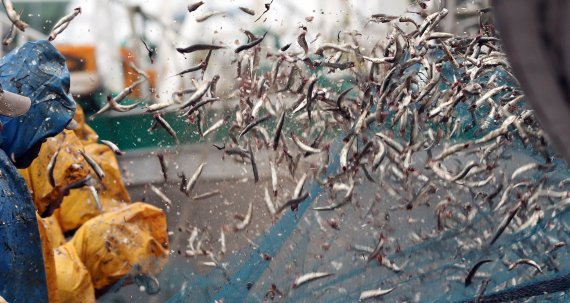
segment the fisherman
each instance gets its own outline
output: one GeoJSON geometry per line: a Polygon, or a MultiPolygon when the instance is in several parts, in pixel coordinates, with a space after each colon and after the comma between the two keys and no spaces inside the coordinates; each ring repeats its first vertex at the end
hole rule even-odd
{"type": "Polygon", "coordinates": [[[160,208],[144,203],[132,201],[121,176],[116,154],[123,154],[115,145],[115,151],[107,145],[99,144],[97,133],[87,125],[81,107],[77,105],[74,119],[77,123],[77,130],[67,130],[48,140],[42,145],[39,155],[28,168],[20,171],[30,189],[38,213],[43,215],[40,222],[40,236],[44,250],[53,251],[52,256],[45,257],[46,273],[48,277],[48,290],[50,295],[54,292],[59,303],[74,302],[82,302],[87,303],[96,301],[96,292],[100,295],[129,283],[135,282],[144,286],[147,293],[154,293],[161,288],[155,277],[163,268],[168,258],[168,239],[165,214],[160,208]],[[88,176],[91,181],[86,186],[69,190],[69,196],[59,197],[60,189],[88,176]],[[96,163],[97,169],[92,168],[83,156],[82,152],[96,163]],[[54,286],[50,284],[50,273],[57,277],[54,286]],[[57,205],[52,214],[47,215],[50,205],[57,205]],[[102,170],[104,178],[99,179],[95,170],[102,170]],[[71,238],[65,238],[64,234],[74,233],[71,238]],[[49,267],[50,258],[53,259],[53,269],[49,267]],[[45,237],[41,232],[41,228],[45,229],[45,237]]]}
{"type": "Polygon", "coordinates": [[[36,41],[27,43],[0,60],[0,84],[2,91],[0,95],[0,230],[0,295],[8,302],[48,302],[48,291],[46,273],[44,269],[44,260],[34,205],[26,184],[16,169],[27,167],[37,155],[43,142],[49,137],[57,135],[65,128],[73,128],[73,117],[75,110],[75,102],[69,94],[70,76],[65,64],[65,58],[47,41],[36,41]]]}

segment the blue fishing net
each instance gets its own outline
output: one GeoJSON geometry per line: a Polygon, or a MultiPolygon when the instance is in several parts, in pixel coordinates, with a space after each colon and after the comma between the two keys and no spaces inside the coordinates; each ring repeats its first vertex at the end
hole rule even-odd
{"type": "MultiPolygon", "coordinates": [[[[392,150],[376,170],[370,168],[371,161],[352,169],[355,173],[352,178],[345,173],[339,159],[345,140],[354,130],[340,129],[334,132],[325,172],[304,185],[310,197],[300,204],[296,212],[286,210],[271,227],[245,247],[219,261],[219,265],[204,274],[192,263],[168,265],[158,278],[163,292],[172,294],[167,302],[352,302],[362,300],[395,302],[506,302],[518,300],[564,302],[568,300],[566,291],[570,286],[570,269],[568,265],[568,206],[570,202],[566,185],[570,175],[566,162],[558,157],[541,133],[536,121],[522,118],[504,127],[505,117],[494,118],[493,107],[484,102],[474,109],[468,102],[458,102],[448,120],[422,121],[424,133],[443,131],[444,139],[436,140],[425,134],[424,147],[410,155],[403,171],[392,150]],[[334,191],[334,182],[354,184],[354,190],[347,203],[330,210],[314,209],[342,201],[345,191],[334,191]],[[453,145],[470,143],[468,150],[451,153],[434,164],[433,159],[453,145]],[[295,285],[299,277],[313,272],[328,273],[326,277],[295,285]],[[365,300],[366,291],[383,289],[385,294],[365,300]],[[478,164],[462,177],[454,178],[470,163],[478,164]],[[505,131],[489,140],[481,139],[501,129],[505,131]],[[372,254],[379,241],[383,242],[378,254],[372,254]],[[537,167],[521,170],[528,163],[537,163],[537,167]],[[488,259],[475,271],[475,264],[488,259]],[[477,125],[469,127],[473,120],[479,121],[477,125]]],[[[485,85],[492,79],[496,86],[510,87],[489,98],[501,108],[516,97],[513,93],[521,91],[504,66],[496,66],[471,81],[485,87],[481,93],[467,99],[472,102],[491,88],[485,85]]],[[[384,133],[405,146],[410,139],[411,127],[403,128],[400,135],[392,123],[398,110],[387,110],[386,122],[372,122],[354,143],[358,152],[370,141],[379,140],[375,133],[384,133]]],[[[399,71],[381,87],[372,90],[373,100],[377,101],[383,91],[393,89],[411,75],[423,73],[422,64],[418,63],[399,71]]],[[[451,90],[463,75],[447,61],[442,67],[442,77],[447,78],[430,95],[451,90]]],[[[531,113],[523,100],[508,110],[519,118],[531,113]]],[[[435,49],[429,58],[434,62],[445,56],[435,49]]],[[[417,92],[426,84],[421,81],[410,89],[417,92]]],[[[446,101],[436,97],[435,103],[429,110],[446,101]]],[[[371,115],[380,110],[375,102],[371,115]]],[[[402,65],[411,57],[403,57],[402,65]]]]}

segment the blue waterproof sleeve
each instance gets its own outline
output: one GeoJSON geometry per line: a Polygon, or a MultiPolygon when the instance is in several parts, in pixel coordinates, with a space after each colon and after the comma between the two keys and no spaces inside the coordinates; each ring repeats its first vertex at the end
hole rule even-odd
{"type": "Polygon", "coordinates": [[[10,303],[21,302],[48,302],[48,293],[41,244],[33,201],[25,182],[15,167],[27,167],[36,156],[44,140],[61,132],[74,115],[75,103],[69,94],[70,76],[65,64],[65,58],[47,41],[28,42],[0,60],[0,85],[2,89],[27,96],[31,99],[32,104],[27,114],[14,118],[0,116],[1,127],[0,132],[0,295],[10,303]]]}
{"type": "Polygon", "coordinates": [[[32,199],[24,180],[4,152],[0,149],[0,170],[1,174],[0,181],[0,295],[10,303],[21,302],[47,302],[47,287],[40,238],[32,199]]]}

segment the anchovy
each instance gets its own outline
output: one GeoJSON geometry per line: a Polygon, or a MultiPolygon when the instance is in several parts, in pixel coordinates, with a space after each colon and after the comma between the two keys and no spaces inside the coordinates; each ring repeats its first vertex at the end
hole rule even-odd
{"type": "Polygon", "coordinates": [[[521,207],[521,203],[519,203],[515,208],[511,210],[509,214],[500,224],[498,228],[489,245],[493,245],[496,241],[501,235],[510,223],[521,207]]]}
{"type": "Polygon", "coordinates": [[[474,277],[477,271],[480,267],[481,266],[486,263],[493,262],[493,260],[492,260],[486,259],[488,260],[482,260],[476,263],[473,267],[469,272],[466,278],[464,283],[466,288],[468,286],[472,283],[472,280],[474,277]]]}
{"type": "Polygon", "coordinates": [[[241,45],[235,49],[235,53],[238,53],[244,50],[250,49],[251,48],[261,43],[264,39],[267,34],[267,32],[265,32],[263,36],[255,40],[243,45],[241,45]]]}
{"type": "Polygon", "coordinates": [[[8,18],[12,23],[15,27],[16,26],[19,30],[24,31],[28,26],[29,25],[20,19],[20,14],[14,9],[13,4],[11,0],[3,0],[2,3],[4,7],[7,14],[8,18]]]}
{"type": "Polygon", "coordinates": [[[316,148],[312,147],[300,141],[298,137],[296,136],[294,132],[291,132],[291,137],[294,143],[302,150],[306,152],[313,153],[319,153],[323,150],[316,148]]]}
{"type": "Polygon", "coordinates": [[[272,116],[269,114],[266,115],[253,121],[249,124],[239,133],[238,138],[240,138],[249,131],[253,128],[259,124],[264,122],[268,120],[272,116]]]}
{"type": "Polygon", "coordinates": [[[172,105],[174,103],[171,101],[167,101],[165,102],[157,103],[149,105],[144,106],[142,109],[143,110],[146,112],[153,112],[161,110],[166,108],[172,105]]]}
{"type": "Polygon", "coordinates": [[[16,36],[17,31],[16,30],[15,31],[16,27],[13,23],[10,28],[9,32],[5,37],[2,42],[3,45],[7,46],[11,44],[16,36]]]}
{"type": "MultiPolygon", "coordinates": [[[[325,123],[325,126],[317,136],[311,144],[310,147],[315,148],[317,148],[320,144],[328,127],[325,123]]],[[[309,152],[304,152],[306,153],[302,156],[307,157],[309,156],[313,153],[309,152]]]]}
{"type": "Polygon", "coordinates": [[[277,195],[278,189],[278,187],[277,170],[273,161],[270,161],[270,165],[272,184],[273,194],[276,198],[277,195]]]}
{"type": "Polygon", "coordinates": [[[201,87],[199,87],[189,99],[182,104],[180,105],[180,109],[182,109],[195,104],[196,103],[204,96],[208,90],[212,82],[210,81],[204,81],[204,82],[201,87]]]}
{"type": "Polygon", "coordinates": [[[267,207],[269,212],[272,216],[276,214],[276,210],[274,205],[272,201],[268,190],[266,186],[265,188],[265,199],[266,205],[267,207]]]}
{"type": "Polygon", "coordinates": [[[216,190],[208,192],[198,195],[197,193],[192,199],[196,201],[197,200],[201,200],[209,198],[217,195],[221,195],[221,191],[219,190],[216,190]]]}
{"type": "Polygon", "coordinates": [[[121,112],[125,112],[134,109],[139,103],[124,106],[117,104],[133,92],[135,88],[148,79],[144,78],[143,79],[133,82],[130,86],[126,88],[113,98],[109,95],[107,98],[108,103],[106,104],[98,111],[89,118],[92,120],[97,116],[106,111],[112,108],[117,111],[121,112]]]}
{"type": "Polygon", "coordinates": [[[348,154],[354,142],[356,137],[351,135],[350,139],[346,142],[341,150],[340,155],[340,159],[339,159],[342,170],[344,171],[348,169],[348,154]]]}
{"type": "Polygon", "coordinates": [[[194,44],[184,48],[176,48],[176,51],[183,54],[187,53],[191,53],[196,51],[207,50],[215,50],[224,48],[226,47],[221,45],[205,44],[200,43],[198,44],[194,44]]]}
{"type": "Polygon", "coordinates": [[[521,264],[525,264],[533,267],[538,271],[542,273],[542,270],[540,266],[534,261],[530,259],[520,259],[515,262],[509,265],[508,270],[510,271],[517,267],[517,266],[521,264]]]}
{"type": "Polygon", "coordinates": [[[86,160],[89,165],[94,171],[99,179],[101,180],[104,178],[105,174],[103,170],[96,161],[87,154],[82,150],[79,150],[84,159],[86,160]]]}
{"type": "Polygon", "coordinates": [[[293,194],[292,198],[296,198],[300,197],[301,194],[307,177],[307,175],[305,172],[298,181],[294,191],[293,194]]]}
{"type": "Polygon", "coordinates": [[[373,14],[370,19],[370,21],[376,22],[379,23],[385,23],[390,22],[399,18],[400,17],[390,15],[382,14],[384,13],[380,13],[378,14],[373,14]]]}
{"type": "Polygon", "coordinates": [[[437,161],[444,159],[450,155],[451,155],[464,150],[468,148],[471,144],[471,142],[466,142],[468,143],[459,143],[446,148],[442,151],[440,155],[434,157],[434,160],[437,161]]]}
{"type": "Polygon", "coordinates": [[[213,144],[212,144],[216,149],[220,150],[224,150],[225,148],[225,142],[224,144],[220,146],[221,145],[213,144]]]}
{"type": "Polygon", "coordinates": [[[352,87],[350,88],[349,88],[340,93],[338,97],[337,96],[336,105],[337,109],[342,113],[349,116],[347,117],[350,118],[350,116],[345,110],[342,106],[342,102],[347,94],[354,88],[352,87]]]}
{"type": "Polygon", "coordinates": [[[295,208],[302,202],[309,197],[309,193],[306,193],[301,196],[296,198],[294,198],[279,206],[277,210],[276,209],[276,214],[279,214],[288,207],[295,208]]]}
{"type": "MultiPolygon", "coordinates": [[[[81,13],[81,7],[76,7],[73,12],[61,18],[54,26],[51,33],[48,38],[48,41],[53,41],[57,36],[58,35],[66,29],[70,23],[75,17],[81,13]]],[[[12,23],[16,26],[18,26],[16,22],[12,23]]],[[[25,30],[21,28],[20,28],[23,32],[25,30]]],[[[9,12],[7,16],[10,16],[9,12]]]]}
{"type": "Polygon", "coordinates": [[[176,132],[175,131],[170,125],[162,116],[161,114],[157,113],[158,114],[154,114],[153,117],[158,124],[159,125],[165,129],[169,134],[171,136],[175,139],[177,144],[179,143],[176,132]]]}
{"type": "Polygon", "coordinates": [[[54,171],[57,160],[61,147],[61,145],[51,158],[47,166],[48,178],[50,185],[55,188],[56,187],[54,175],[54,171]]]}
{"type": "Polygon", "coordinates": [[[252,15],[250,16],[254,16],[255,15],[255,11],[251,9],[244,7],[240,6],[239,9],[247,14],[252,15]]]}
{"type": "Polygon", "coordinates": [[[195,18],[196,22],[201,22],[205,21],[210,18],[214,16],[220,15],[224,14],[224,12],[218,11],[213,11],[200,16],[198,16],[195,18]]]}
{"type": "Polygon", "coordinates": [[[247,158],[248,160],[250,156],[248,152],[240,148],[228,148],[224,150],[224,153],[231,156],[232,155],[237,155],[242,157],[243,158],[247,158]]]}
{"type": "Polygon", "coordinates": [[[474,162],[472,162],[466,166],[463,170],[454,177],[452,179],[453,182],[457,181],[464,178],[469,172],[472,169],[479,166],[480,165],[474,162]]]}
{"type": "Polygon", "coordinates": [[[362,58],[373,63],[373,64],[377,64],[390,63],[394,62],[395,58],[396,57],[389,57],[375,58],[366,56],[362,56],[362,58]]]}
{"type": "Polygon", "coordinates": [[[383,140],[386,144],[397,152],[401,154],[403,153],[404,149],[400,144],[393,139],[389,137],[383,133],[379,132],[380,133],[376,133],[376,137],[377,136],[383,140]]]}
{"type": "Polygon", "coordinates": [[[180,72],[172,76],[181,76],[188,73],[200,70],[203,68],[203,64],[202,62],[198,64],[180,72]]]}
{"type": "Polygon", "coordinates": [[[179,116],[188,116],[203,106],[216,101],[221,100],[217,97],[213,98],[208,98],[198,102],[193,105],[188,111],[181,115],[179,116]]]}
{"type": "Polygon", "coordinates": [[[322,66],[330,68],[334,70],[335,69],[343,70],[351,68],[355,66],[355,63],[351,61],[349,61],[341,63],[338,63],[326,61],[324,62],[322,62],[322,66]]]}
{"type": "Polygon", "coordinates": [[[345,205],[350,200],[346,199],[344,199],[340,201],[340,202],[324,206],[322,206],[312,207],[313,210],[318,211],[329,211],[337,209],[345,205]]]}
{"type": "Polygon", "coordinates": [[[292,43],[287,43],[289,44],[286,44],[279,49],[283,52],[285,52],[290,47],[292,43]]]}
{"type": "Polygon", "coordinates": [[[299,277],[294,281],[293,288],[297,288],[303,284],[314,280],[323,278],[328,277],[333,275],[332,273],[324,272],[315,272],[311,273],[308,273],[303,275],[299,277]]]}
{"type": "Polygon", "coordinates": [[[88,188],[90,191],[94,199],[96,206],[99,211],[103,211],[103,209],[98,195],[97,191],[95,187],[91,185],[92,186],[88,186],[88,188]]]}
{"type": "Polygon", "coordinates": [[[254,181],[256,184],[259,180],[259,178],[257,166],[251,144],[249,144],[249,151],[250,159],[252,167],[252,171],[254,176],[254,181]]]}
{"type": "Polygon", "coordinates": [[[168,180],[168,168],[166,160],[163,153],[158,153],[157,156],[159,160],[159,164],[160,164],[163,177],[164,178],[164,182],[167,182],[168,180]]]}
{"type": "Polygon", "coordinates": [[[367,258],[367,262],[369,262],[375,259],[379,256],[384,244],[384,237],[382,236],[381,235],[377,244],[374,249],[367,258]]]}
{"type": "Polygon", "coordinates": [[[126,112],[131,110],[137,107],[140,103],[141,102],[137,102],[133,104],[127,105],[121,105],[115,101],[115,99],[108,95],[107,100],[110,107],[110,108],[118,112],[126,112]]]}
{"type": "Polygon", "coordinates": [[[299,44],[304,51],[305,56],[307,56],[308,52],[308,45],[305,38],[307,32],[305,28],[304,27],[302,31],[299,35],[297,39],[298,44],[299,44]]]}
{"type": "Polygon", "coordinates": [[[251,221],[253,209],[253,202],[250,202],[249,205],[247,213],[243,220],[243,221],[240,222],[234,225],[234,231],[239,231],[244,229],[248,226],[251,221]]]}
{"type": "Polygon", "coordinates": [[[476,300],[475,299],[474,303],[481,303],[485,292],[487,288],[490,281],[490,279],[484,279],[481,283],[476,300]]]}
{"type": "Polygon", "coordinates": [[[372,177],[370,173],[367,169],[364,163],[363,163],[360,165],[365,175],[365,176],[370,182],[375,183],[376,183],[375,179],[372,177]]]}
{"type": "MultiPolygon", "coordinates": [[[[202,68],[202,80],[209,64],[210,58],[211,58],[212,50],[209,50],[206,56],[206,57],[200,64],[202,68]]],[[[216,84],[219,78],[219,75],[214,75],[211,81],[210,92],[212,97],[215,97],[215,90],[216,84]]]]}
{"type": "Polygon", "coordinates": [[[192,176],[188,181],[186,185],[184,186],[183,191],[187,196],[190,196],[190,194],[194,188],[198,179],[200,176],[202,172],[204,167],[207,163],[205,162],[201,164],[200,165],[192,176]]]}
{"type": "Polygon", "coordinates": [[[490,132],[486,135],[474,141],[475,144],[479,144],[484,143],[495,138],[508,133],[508,127],[515,121],[516,117],[514,116],[510,116],[505,119],[502,124],[501,127],[490,132]]]}
{"type": "Polygon", "coordinates": [[[311,121],[311,114],[313,98],[313,92],[314,86],[316,83],[318,79],[318,78],[315,77],[314,79],[309,82],[307,94],[307,104],[306,104],[309,121],[311,121]]]}
{"type": "Polygon", "coordinates": [[[257,22],[260,18],[261,19],[262,16],[270,10],[270,7],[274,0],[271,0],[271,2],[267,3],[264,4],[265,8],[265,11],[253,22],[257,22]]]}
{"type": "Polygon", "coordinates": [[[160,189],[155,186],[151,184],[150,187],[153,192],[158,196],[166,203],[168,208],[169,208],[172,206],[172,202],[160,189]]]}
{"type": "Polygon", "coordinates": [[[567,245],[566,242],[561,241],[556,243],[555,243],[552,248],[546,251],[545,254],[548,255],[562,247],[565,247],[567,245]]]}
{"type": "Polygon", "coordinates": [[[190,13],[196,10],[202,5],[205,3],[202,1],[197,1],[197,2],[190,4],[189,4],[187,8],[189,12],[190,13]]]}
{"type": "Polygon", "coordinates": [[[362,130],[364,125],[365,120],[367,116],[369,113],[369,109],[371,105],[371,103],[368,103],[368,104],[359,117],[354,123],[352,129],[354,133],[354,136],[358,136],[362,130]]]}
{"type": "Polygon", "coordinates": [[[226,252],[226,245],[224,229],[223,226],[220,230],[220,237],[219,241],[221,246],[220,250],[221,254],[225,254],[226,252]]]}
{"type": "Polygon", "coordinates": [[[513,180],[520,175],[526,172],[534,169],[538,169],[541,170],[553,166],[551,165],[545,165],[537,163],[530,163],[520,167],[513,172],[511,177],[511,181],[513,180]]]}
{"type": "Polygon", "coordinates": [[[379,149],[375,156],[374,156],[372,164],[372,170],[375,171],[380,165],[384,158],[386,154],[386,149],[384,143],[381,141],[383,140],[378,140],[379,145],[379,149]]]}
{"type": "Polygon", "coordinates": [[[120,150],[118,146],[112,142],[107,140],[100,140],[103,144],[108,146],[115,154],[121,156],[125,154],[124,152],[120,150]]]}
{"type": "Polygon", "coordinates": [[[513,189],[514,189],[521,186],[527,186],[531,185],[527,182],[519,182],[521,183],[513,184],[509,184],[503,193],[499,202],[496,206],[495,205],[494,211],[496,211],[500,208],[506,203],[507,203],[509,196],[513,189]]]}
{"type": "MultiPolygon", "coordinates": [[[[144,46],[147,51],[147,54],[152,65],[154,63],[155,49],[153,48],[154,49],[149,48],[149,47],[145,41],[142,38],[140,39],[144,46]]],[[[141,70],[135,69],[138,72],[141,70]]]]}
{"type": "Polygon", "coordinates": [[[224,117],[216,122],[209,128],[203,133],[202,137],[205,137],[210,133],[214,131],[223,125],[225,120],[224,117]]]}
{"type": "Polygon", "coordinates": [[[379,289],[375,289],[361,292],[359,299],[359,301],[363,301],[371,298],[375,298],[386,295],[392,292],[395,288],[391,288],[387,289],[377,288],[379,289]]]}
{"type": "Polygon", "coordinates": [[[285,118],[285,111],[283,110],[279,119],[277,123],[277,125],[275,129],[275,133],[273,139],[273,146],[272,144],[273,150],[276,150],[279,144],[280,136],[281,138],[281,133],[285,118]]]}

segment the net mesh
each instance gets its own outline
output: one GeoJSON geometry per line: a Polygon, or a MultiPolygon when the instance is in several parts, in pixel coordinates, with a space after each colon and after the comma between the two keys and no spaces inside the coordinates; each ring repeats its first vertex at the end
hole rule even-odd
{"type": "MultiPolygon", "coordinates": [[[[167,302],[261,302],[265,301],[310,302],[354,302],[359,300],[382,300],[394,302],[504,302],[518,300],[563,302],[569,299],[565,292],[570,286],[570,271],[567,250],[569,197],[566,184],[570,176],[566,162],[557,157],[527,105],[496,39],[486,30],[476,37],[455,37],[447,42],[423,43],[446,12],[442,11],[425,19],[417,31],[397,40],[401,30],[395,29],[386,45],[385,58],[393,57],[383,72],[375,71],[374,58],[370,73],[374,81],[362,81],[358,75],[342,84],[361,85],[347,108],[352,117],[350,123],[330,128],[330,142],[322,169],[308,170],[310,177],[303,190],[310,195],[294,212],[287,208],[270,228],[239,251],[220,260],[211,271],[202,275],[193,263],[169,265],[159,278],[162,289],[177,291],[167,302]],[[301,283],[311,273],[327,273],[325,277],[301,283]],[[381,289],[384,293],[368,299],[369,291],[381,289]],[[386,154],[378,166],[374,165],[383,149],[386,154]]],[[[327,93],[309,88],[309,98],[326,97],[313,103],[313,118],[329,115],[327,93]]],[[[308,101],[283,108],[294,121],[305,121],[311,106],[308,101]]],[[[300,131],[307,137],[314,137],[315,131],[303,124],[290,123],[283,132],[300,131]]],[[[254,72],[241,78],[249,86],[240,90],[241,98],[255,87],[254,72]]],[[[324,88],[324,83],[307,77],[301,85],[301,91],[308,82],[324,88]]],[[[251,113],[251,105],[240,101],[240,109],[251,113]]],[[[323,70],[307,69],[326,79],[323,70]]],[[[281,67],[283,73],[292,72],[292,68],[281,67]]],[[[292,177],[297,181],[302,173],[298,172],[292,177]]],[[[288,77],[277,77],[283,84],[288,77]]]]}

